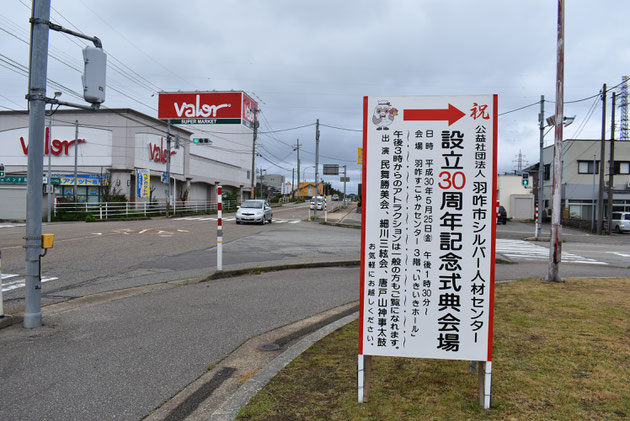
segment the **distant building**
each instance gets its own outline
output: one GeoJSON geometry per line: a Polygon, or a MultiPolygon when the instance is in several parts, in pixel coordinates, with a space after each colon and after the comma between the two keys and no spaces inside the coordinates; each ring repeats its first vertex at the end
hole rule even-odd
{"type": "MultiPolygon", "coordinates": [[[[299,186],[296,190],[296,197],[305,198],[310,198],[316,196],[315,191],[316,191],[314,182],[301,182],[299,186]]],[[[323,183],[320,183],[317,190],[318,194],[316,195],[323,195],[324,187],[323,183]]]]}
{"type": "MultiPolygon", "coordinates": [[[[599,192],[599,177],[601,140],[570,139],[562,142],[563,156],[561,198],[563,219],[571,219],[591,221],[594,215],[597,219],[596,208],[599,192]]],[[[623,211],[630,212],[630,141],[615,141],[615,160],[612,166],[614,171],[613,200],[613,211],[623,211]]],[[[554,149],[553,145],[543,149],[543,193],[544,211],[547,216],[551,216],[552,178],[551,169],[554,149]]],[[[605,158],[606,163],[605,182],[605,188],[608,188],[610,141],[605,141],[605,158]]],[[[604,191],[604,207],[608,205],[608,192],[604,191]]]]}
{"type": "Polygon", "coordinates": [[[283,193],[283,186],[286,181],[286,177],[282,175],[274,174],[265,174],[261,176],[260,175],[259,179],[262,184],[267,187],[270,191],[274,191],[278,193],[283,193]]]}
{"type": "Polygon", "coordinates": [[[497,180],[497,198],[499,205],[503,206],[506,210],[508,218],[520,220],[530,220],[534,218],[534,196],[530,188],[525,188],[522,183],[522,175],[504,174],[506,175],[498,175],[497,180]]]}

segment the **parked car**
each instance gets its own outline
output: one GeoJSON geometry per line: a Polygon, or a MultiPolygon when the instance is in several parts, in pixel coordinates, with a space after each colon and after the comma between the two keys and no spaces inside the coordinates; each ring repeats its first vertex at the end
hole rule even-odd
{"type": "Polygon", "coordinates": [[[611,220],[611,230],[620,233],[630,231],[630,212],[613,212],[611,220]]]}
{"type": "Polygon", "coordinates": [[[320,196],[319,196],[312,198],[310,204],[310,209],[324,210],[324,198],[320,196]]]}
{"type": "Polygon", "coordinates": [[[263,224],[266,222],[271,223],[272,221],[272,207],[264,200],[245,200],[236,212],[236,224],[248,222],[263,224]]]}
{"type": "Polygon", "coordinates": [[[498,208],[497,215],[497,223],[500,223],[504,225],[507,223],[507,214],[506,210],[503,206],[499,206],[498,208]]]}
{"type": "Polygon", "coordinates": [[[332,196],[332,200],[334,201],[338,201],[339,199],[339,195],[337,194],[333,194],[332,196]]]}

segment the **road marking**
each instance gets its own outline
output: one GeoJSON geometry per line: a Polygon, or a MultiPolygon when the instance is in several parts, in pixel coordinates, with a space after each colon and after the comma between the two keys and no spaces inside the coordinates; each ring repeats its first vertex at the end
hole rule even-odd
{"type": "Polygon", "coordinates": [[[191,231],[180,229],[176,230],[179,232],[185,233],[189,233],[191,231]]]}
{"type": "MultiPolygon", "coordinates": [[[[2,292],[6,292],[17,289],[25,287],[25,279],[21,279],[6,283],[3,282],[2,288],[2,292]]],[[[43,283],[59,279],[56,277],[42,277],[41,282],[43,283]]],[[[19,276],[16,274],[7,274],[2,276],[4,280],[4,278],[19,276]]]]}
{"type": "Polygon", "coordinates": [[[148,229],[144,229],[142,230],[137,234],[142,234],[150,230],[148,229]]]}
{"type": "Polygon", "coordinates": [[[610,254],[614,254],[621,257],[630,257],[630,254],[626,254],[617,252],[606,252],[610,254]]]}
{"type": "Polygon", "coordinates": [[[0,228],[7,228],[18,227],[22,227],[26,225],[27,224],[3,224],[5,225],[0,225],[0,228]]]}
{"type": "MultiPolygon", "coordinates": [[[[521,261],[549,261],[549,249],[523,240],[514,240],[496,239],[496,251],[501,254],[514,260],[521,261]]],[[[562,252],[562,257],[561,261],[564,263],[577,263],[603,265],[607,265],[607,263],[566,252],[562,252]]]]}
{"type": "Polygon", "coordinates": [[[179,218],[174,218],[174,220],[178,220],[195,221],[203,221],[212,220],[216,221],[218,219],[215,217],[183,217],[179,218]]]}
{"type": "Polygon", "coordinates": [[[90,233],[93,235],[102,236],[103,234],[99,232],[97,233],[90,233]]]}

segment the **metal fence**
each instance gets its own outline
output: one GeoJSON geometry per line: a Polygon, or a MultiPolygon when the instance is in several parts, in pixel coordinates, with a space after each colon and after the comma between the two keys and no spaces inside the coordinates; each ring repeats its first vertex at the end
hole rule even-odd
{"type": "MultiPolygon", "coordinates": [[[[61,202],[55,204],[53,209],[55,217],[61,214],[72,214],[81,215],[90,214],[99,219],[119,218],[149,216],[154,216],[166,214],[167,207],[165,202],[97,202],[67,203],[61,202]]],[[[215,213],[217,210],[217,201],[185,201],[187,202],[176,201],[169,209],[169,213],[173,215],[181,214],[210,213],[215,213]]],[[[223,201],[223,211],[234,211],[237,207],[237,201],[223,201]]]]}

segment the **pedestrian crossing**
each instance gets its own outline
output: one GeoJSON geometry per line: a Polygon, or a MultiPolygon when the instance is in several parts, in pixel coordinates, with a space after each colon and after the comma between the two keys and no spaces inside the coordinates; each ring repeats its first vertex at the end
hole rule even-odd
{"type": "MultiPolygon", "coordinates": [[[[549,261],[549,248],[538,245],[531,242],[520,240],[496,239],[496,252],[514,261],[549,261]]],[[[607,263],[563,251],[562,253],[561,260],[564,263],[576,263],[602,265],[607,265],[607,263]]]]}
{"type": "MultiPolygon", "coordinates": [[[[21,276],[17,274],[1,274],[0,278],[2,282],[2,293],[25,287],[25,279],[10,280],[9,282],[4,281],[6,280],[21,276]]],[[[41,282],[44,283],[56,280],[59,278],[55,277],[42,277],[41,282]]]]}
{"type": "MultiPolygon", "coordinates": [[[[197,221],[217,221],[217,217],[196,217],[186,217],[174,218],[174,220],[197,221]]],[[[272,223],[277,224],[287,223],[292,224],[296,224],[302,221],[300,220],[296,220],[278,219],[274,218],[272,223]]],[[[226,218],[223,218],[223,222],[228,222],[235,221],[235,217],[230,217],[226,218]]]]}

